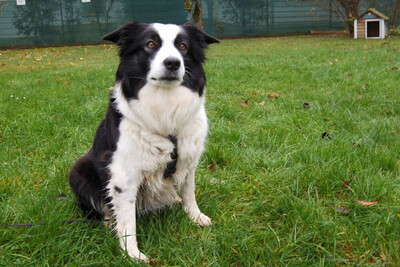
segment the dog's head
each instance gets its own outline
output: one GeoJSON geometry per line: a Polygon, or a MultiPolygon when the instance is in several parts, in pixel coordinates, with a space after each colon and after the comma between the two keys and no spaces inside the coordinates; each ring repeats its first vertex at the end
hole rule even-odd
{"type": "Polygon", "coordinates": [[[208,35],[191,23],[187,23],[181,26],[170,24],[146,24],[135,22],[131,22],[126,24],[113,32],[103,37],[104,40],[110,41],[116,43],[119,47],[119,53],[121,61],[117,74],[117,79],[123,83],[123,90],[126,97],[137,97],[138,90],[146,84],[149,83],[155,86],[164,87],[171,87],[179,85],[184,85],[202,95],[205,83],[205,76],[201,65],[205,60],[204,50],[210,43],[218,43],[219,40],[208,35]]]}

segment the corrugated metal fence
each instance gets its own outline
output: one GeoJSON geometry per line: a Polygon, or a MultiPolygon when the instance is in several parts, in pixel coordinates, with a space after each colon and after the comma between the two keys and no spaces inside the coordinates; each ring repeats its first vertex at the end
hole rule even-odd
{"type": "MultiPolygon", "coordinates": [[[[182,24],[188,20],[188,13],[185,9],[184,0],[0,0],[0,46],[31,45],[62,43],[76,43],[99,42],[102,36],[128,21],[175,23],[182,24]]],[[[293,33],[297,32],[304,33],[310,30],[343,30],[343,26],[328,8],[320,9],[313,1],[297,0],[202,0],[202,16],[206,32],[212,35],[221,37],[230,36],[263,35],[293,33]]],[[[391,14],[395,0],[380,1],[376,6],[382,13],[391,14]]]]}

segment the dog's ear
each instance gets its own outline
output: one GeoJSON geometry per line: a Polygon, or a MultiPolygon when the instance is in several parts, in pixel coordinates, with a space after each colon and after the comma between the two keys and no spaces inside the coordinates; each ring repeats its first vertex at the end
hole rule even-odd
{"type": "Polygon", "coordinates": [[[216,43],[220,43],[220,40],[214,37],[207,34],[191,21],[187,21],[183,26],[186,30],[196,35],[197,36],[204,42],[208,45],[209,44],[216,43]]]}
{"type": "Polygon", "coordinates": [[[124,36],[126,32],[133,30],[138,27],[140,23],[139,23],[135,21],[134,22],[130,22],[125,24],[119,28],[108,34],[102,37],[103,40],[112,42],[116,44],[120,44],[120,41],[124,36]]]}

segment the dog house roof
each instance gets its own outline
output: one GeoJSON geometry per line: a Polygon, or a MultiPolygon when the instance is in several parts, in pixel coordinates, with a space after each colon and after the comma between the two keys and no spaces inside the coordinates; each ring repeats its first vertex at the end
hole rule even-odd
{"type": "Polygon", "coordinates": [[[370,12],[376,15],[382,19],[387,20],[389,20],[389,17],[388,17],[382,13],[378,11],[374,8],[371,8],[369,9],[365,12],[361,14],[358,18],[360,18],[364,16],[365,15],[370,12]]]}

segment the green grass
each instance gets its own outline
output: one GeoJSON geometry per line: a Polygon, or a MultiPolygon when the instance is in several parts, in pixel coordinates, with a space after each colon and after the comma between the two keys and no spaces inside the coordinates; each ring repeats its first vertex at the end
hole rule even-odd
{"type": "MultiPolygon", "coordinates": [[[[207,108],[210,124],[210,133],[206,150],[197,173],[197,200],[202,211],[213,219],[213,227],[201,229],[191,223],[179,206],[143,219],[138,223],[139,249],[160,265],[218,266],[291,265],[333,265],[400,264],[400,37],[384,40],[356,40],[299,36],[261,39],[227,40],[210,48],[205,68],[208,75],[207,108]],[[380,201],[375,205],[362,206],[354,200],[380,201]],[[322,132],[328,132],[333,139],[321,138],[322,132]],[[348,189],[342,189],[343,183],[351,178],[348,189]],[[279,98],[268,98],[271,93],[279,94],[279,98]],[[250,101],[247,106],[239,105],[246,100],[250,101]],[[302,108],[306,101],[311,108],[302,108]]],[[[0,228],[0,266],[21,265],[29,266],[98,265],[124,266],[130,262],[122,256],[117,242],[112,233],[101,224],[89,223],[64,224],[64,220],[83,219],[68,185],[67,177],[70,167],[90,146],[97,126],[104,115],[108,99],[108,88],[112,86],[118,61],[115,48],[109,45],[1,51],[0,102],[0,224],[19,224],[35,222],[53,222],[45,226],[14,228],[0,228]]]]}

